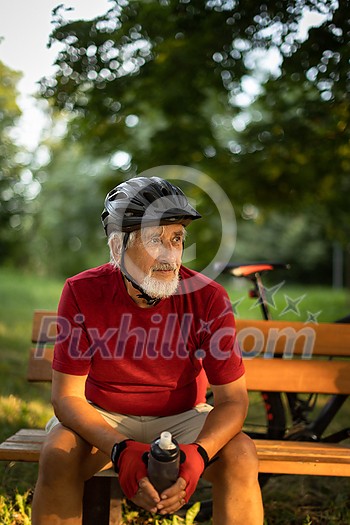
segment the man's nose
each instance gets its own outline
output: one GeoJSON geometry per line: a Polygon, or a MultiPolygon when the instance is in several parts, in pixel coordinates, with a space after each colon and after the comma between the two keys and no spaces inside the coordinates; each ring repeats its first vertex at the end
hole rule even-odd
{"type": "Polygon", "coordinates": [[[175,263],[178,261],[179,255],[179,250],[174,247],[171,242],[164,242],[161,244],[161,248],[159,254],[159,260],[169,263],[175,263]]]}

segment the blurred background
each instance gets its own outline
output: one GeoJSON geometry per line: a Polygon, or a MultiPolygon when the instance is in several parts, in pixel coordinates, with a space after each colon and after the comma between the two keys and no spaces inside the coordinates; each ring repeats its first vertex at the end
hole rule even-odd
{"type": "MultiPolygon", "coordinates": [[[[320,284],[341,288],[350,285],[350,241],[349,199],[350,177],[349,110],[350,9],[348,1],[318,0],[253,1],[225,0],[111,0],[99,3],[74,1],[57,7],[55,2],[38,0],[24,7],[16,0],[2,9],[0,58],[0,265],[43,276],[65,277],[108,260],[100,218],[105,193],[120,182],[155,166],[175,164],[199,169],[221,186],[233,205],[237,222],[237,239],[232,261],[275,260],[291,263],[288,279],[294,282],[320,284]],[[30,73],[37,84],[23,104],[24,81],[30,73]],[[25,73],[18,71],[11,53],[23,62],[25,73]],[[37,68],[45,49],[47,66],[37,68]],[[40,48],[31,47],[40,36],[40,48]],[[6,48],[9,39],[15,43],[6,48]]],[[[205,191],[189,185],[186,189],[205,219],[193,225],[191,232],[197,243],[196,259],[189,264],[200,271],[213,258],[222,229],[218,210],[205,191]]]]}
{"type": "MultiPolygon", "coordinates": [[[[189,227],[188,265],[200,271],[212,261],[220,244],[235,245],[231,262],[278,261],[291,264],[291,270],[275,272],[264,280],[273,318],[318,322],[338,320],[350,312],[350,95],[350,0],[71,0],[59,5],[57,0],[11,0],[0,5],[0,441],[23,427],[43,427],[52,413],[49,385],[27,384],[26,377],[33,309],[55,309],[66,277],[108,260],[108,252],[100,218],[105,194],[115,185],[150,168],[166,165],[184,166],[204,175],[201,185],[182,180],[181,185],[204,218],[189,227]],[[222,188],[221,198],[213,198],[212,182],[222,188]],[[231,218],[225,212],[228,199],[235,212],[231,218]]],[[[283,483],[279,477],[271,496],[269,485],[264,493],[266,522],[274,525],[309,524],[322,525],[350,523],[349,498],[342,479],[316,483],[301,478],[294,489],[289,478],[283,483]]],[[[0,520],[4,525],[30,523],[30,502],[38,466],[13,463],[0,465],[0,520]]],[[[260,317],[257,301],[248,297],[246,282],[222,280],[230,293],[235,314],[245,318],[260,317]]],[[[348,403],[344,421],[350,420],[348,403]]]]}

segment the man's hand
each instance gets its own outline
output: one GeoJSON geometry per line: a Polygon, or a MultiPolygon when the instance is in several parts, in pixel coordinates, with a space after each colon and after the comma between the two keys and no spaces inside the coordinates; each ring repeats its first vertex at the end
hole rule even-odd
{"type": "Polygon", "coordinates": [[[116,471],[119,475],[119,482],[122,490],[127,498],[131,499],[135,496],[139,489],[139,484],[140,480],[147,477],[147,470],[146,463],[143,456],[148,453],[150,449],[150,445],[128,439],[116,444],[115,444],[112,450],[111,458],[116,471]]]}
{"type": "Polygon", "coordinates": [[[135,496],[131,498],[131,501],[140,507],[150,512],[154,513],[158,512],[157,506],[161,500],[159,495],[147,477],[143,477],[138,483],[139,487],[137,491],[135,496]]]}
{"type": "Polygon", "coordinates": [[[185,501],[188,502],[188,501],[195,490],[200,477],[208,463],[208,456],[205,450],[200,445],[193,443],[194,444],[180,445],[182,456],[179,474],[179,479],[185,480],[186,484],[186,494],[185,501]]]}
{"type": "Polygon", "coordinates": [[[159,495],[147,477],[144,478],[139,481],[139,489],[134,498],[131,499],[132,502],[150,512],[163,514],[171,514],[177,511],[184,505],[186,494],[185,490],[186,482],[183,478],[179,478],[172,486],[165,490],[159,495]]]}
{"type": "Polygon", "coordinates": [[[132,500],[134,503],[152,512],[157,512],[161,514],[171,514],[179,510],[188,501],[195,490],[199,479],[208,462],[208,457],[206,451],[199,445],[195,443],[188,445],[180,445],[181,455],[181,463],[178,480],[172,486],[165,490],[159,495],[147,477],[140,480],[139,489],[136,495],[132,500]]]}
{"type": "Polygon", "coordinates": [[[112,457],[116,472],[118,472],[120,485],[126,497],[139,506],[150,512],[165,514],[170,514],[176,512],[188,501],[195,490],[199,479],[206,465],[206,452],[198,452],[201,448],[198,444],[180,445],[182,459],[178,479],[172,486],[165,490],[159,495],[147,477],[147,469],[145,459],[145,455],[151,449],[149,445],[130,440],[125,440],[113,448],[112,457]]]}

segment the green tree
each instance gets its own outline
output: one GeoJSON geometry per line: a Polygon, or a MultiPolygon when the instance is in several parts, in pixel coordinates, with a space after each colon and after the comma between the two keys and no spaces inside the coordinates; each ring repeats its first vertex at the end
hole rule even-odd
{"type": "Polygon", "coordinates": [[[22,231],[25,214],[25,204],[26,186],[23,180],[23,163],[21,159],[21,151],[12,138],[12,132],[21,113],[16,101],[17,93],[17,84],[21,77],[21,74],[12,70],[0,62],[0,264],[15,259],[20,261],[23,256],[21,241],[23,240],[22,231]]]}
{"type": "Polygon", "coordinates": [[[276,208],[281,202],[284,210],[307,210],[323,227],[324,234],[331,239],[336,239],[346,245],[350,237],[349,215],[350,169],[350,75],[350,48],[349,43],[350,21],[349,2],[340,2],[339,6],[331,20],[325,20],[321,26],[310,30],[308,39],[298,45],[294,54],[291,50],[293,43],[285,50],[286,55],[280,76],[264,85],[264,92],[250,109],[252,114],[258,115],[259,120],[251,122],[238,138],[241,155],[238,170],[242,173],[254,173],[254,188],[246,180],[246,193],[253,204],[265,203],[276,208]]]}
{"type": "MultiPolygon", "coordinates": [[[[36,200],[36,210],[32,232],[30,248],[30,264],[38,273],[48,273],[52,275],[70,276],[85,269],[108,261],[108,249],[100,219],[103,206],[104,193],[102,181],[108,176],[113,177],[113,172],[104,159],[95,159],[85,153],[77,143],[68,144],[64,141],[51,139],[46,142],[46,147],[50,147],[50,160],[45,166],[40,167],[36,176],[41,179],[41,191],[36,200]]],[[[109,182],[110,187],[118,182],[114,180],[109,182]]]]}
{"type": "MultiPolygon", "coordinates": [[[[112,161],[104,157],[95,157],[88,154],[81,145],[75,142],[68,145],[67,141],[51,137],[42,146],[50,150],[50,161],[33,173],[41,182],[41,192],[35,200],[36,208],[31,236],[29,260],[31,267],[39,272],[67,276],[107,261],[109,256],[107,244],[100,217],[103,207],[104,197],[111,188],[124,180],[124,173],[116,168],[112,161]]],[[[190,227],[188,246],[195,244],[202,248],[194,255],[194,246],[185,252],[186,264],[191,259],[192,265],[202,269],[209,264],[212,252],[218,249],[221,239],[218,228],[214,231],[208,229],[208,220],[214,228],[220,219],[216,207],[210,202],[206,202],[198,187],[189,186],[182,178],[181,185],[185,191],[193,200],[206,219],[203,226],[195,224],[190,227]]]]}
{"type": "MultiPolygon", "coordinates": [[[[254,1],[196,0],[114,0],[106,14],[90,21],[71,21],[60,7],[53,16],[56,26],[50,41],[63,45],[56,62],[58,68],[55,77],[42,79],[41,92],[56,109],[66,111],[70,116],[67,136],[70,142],[78,143],[90,154],[107,158],[119,151],[127,151],[130,161],[121,166],[120,177],[127,177],[151,167],[169,163],[191,166],[202,170],[220,183],[235,204],[237,211],[249,202],[263,210],[278,209],[306,213],[305,220],[312,215],[321,223],[320,234],[347,238],[347,195],[349,155],[348,151],[349,1],[307,0],[254,1]],[[259,66],[260,60],[268,50],[277,50],[282,58],[281,72],[264,85],[268,75],[259,66]],[[255,103],[242,110],[238,97],[243,93],[245,80],[256,78],[263,88],[255,103]],[[324,19],[320,26],[311,30],[304,42],[298,37],[299,25],[306,10],[324,14],[324,19]],[[241,115],[248,122],[244,131],[238,132],[231,122],[241,115]]],[[[209,246],[216,236],[215,219],[211,219],[211,237],[206,241],[209,246]]]]}
{"type": "Polygon", "coordinates": [[[128,2],[114,1],[111,8],[106,14],[91,21],[68,22],[63,16],[59,8],[56,12],[56,28],[52,36],[52,42],[59,41],[64,46],[57,59],[58,70],[54,79],[43,79],[41,92],[58,107],[72,112],[71,135],[75,140],[84,140],[99,153],[110,153],[118,149],[125,149],[129,152],[138,171],[156,165],[174,163],[194,166],[219,173],[229,168],[232,153],[220,139],[220,126],[213,116],[222,114],[227,120],[241,109],[234,104],[234,96],[242,91],[241,82],[243,76],[251,72],[246,60],[252,50],[273,45],[271,33],[276,25],[281,24],[284,32],[282,42],[295,32],[305,6],[321,9],[324,3],[311,1],[265,2],[247,1],[234,3],[225,1],[175,0],[141,2],[134,0],[128,2]]]}
{"type": "MultiPolygon", "coordinates": [[[[70,138],[85,143],[99,155],[125,150],[131,155],[133,168],[139,171],[157,165],[173,163],[198,167],[224,183],[230,194],[229,182],[234,183],[235,197],[244,202],[255,190],[256,184],[266,180],[267,188],[264,200],[275,205],[286,197],[286,188],[290,186],[290,177],[285,176],[286,168],[297,174],[304,155],[288,155],[280,148],[281,136],[289,130],[299,149],[307,148],[308,139],[313,150],[321,131],[318,127],[328,128],[333,101],[337,100],[337,111],[332,116],[331,128],[337,140],[347,122],[348,63],[349,1],[337,2],[323,0],[249,1],[150,0],[146,2],[114,0],[106,14],[90,21],[68,21],[60,7],[55,12],[56,27],[50,41],[64,44],[56,62],[59,67],[54,78],[42,80],[42,94],[50,99],[56,107],[71,112],[70,138]],[[276,122],[275,127],[263,136],[257,128],[258,136],[245,135],[244,156],[236,154],[235,144],[241,140],[231,125],[232,118],[241,112],[236,96],[242,92],[242,80],[256,74],[261,48],[279,50],[283,58],[281,77],[271,81],[266,89],[266,96],[257,103],[262,107],[263,125],[276,122]],[[306,9],[323,14],[325,18],[321,26],[310,31],[309,36],[303,43],[298,38],[298,26],[306,9]],[[263,167],[256,172],[250,166],[257,150],[266,151],[263,167]],[[276,153],[272,158],[266,144],[269,133],[272,146],[276,143],[276,153]],[[276,169],[282,174],[270,193],[269,180],[276,179],[276,169]],[[246,183],[241,185],[242,175],[246,176],[246,183]]],[[[314,190],[314,180],[303,177],[302,192],[310,197],[314,190]]],[[[341,142],[336,149],[342,157],[347,156],[341,142]]],[[[334,147],[323,148],[323,155],[334,154],[334,147]]]]}

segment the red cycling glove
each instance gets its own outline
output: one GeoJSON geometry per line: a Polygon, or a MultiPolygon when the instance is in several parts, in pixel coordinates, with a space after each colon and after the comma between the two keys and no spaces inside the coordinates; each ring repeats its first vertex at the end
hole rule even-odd
{"type": "Polygon", "coordinates": [[[139,480],[147,476],[147,468],[144,459],[145,455],[149,452],[150,448],[149,444],[140,443],[130,439],[127,439],[113,446],[111,457],[115,470],[119,475],[119,481],[122,491],[128,499],[134,498],[139,488],[139,480]]]}
{"type": "Polygon", "coordinates": [[[195,443],[186,445],[182,444],[180,445],[181,455],[181,463],[179,472],[179,476],[186,480],[187,485],[185,489],[186,493],[186,501],[187,503],[194,492],[198,483],[199,479],[207,465],[209,460],[207,453],[201,445],[195,443]]]}

